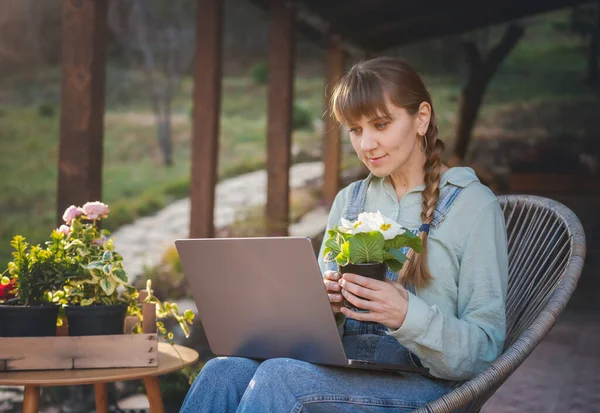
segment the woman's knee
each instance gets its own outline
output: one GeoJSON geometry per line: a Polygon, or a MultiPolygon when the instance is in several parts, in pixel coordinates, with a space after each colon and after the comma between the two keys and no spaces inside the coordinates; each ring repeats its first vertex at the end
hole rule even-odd
{"type": "Polygon", "coordinates": [[[307,372],[309,376],[310,374],[308,370],[312,370],[312,365],[302,361],[286,358],[277,358],[264,361],[257,370],[253,378],[254,385],[264,385],[270,387],[286,387],[290,390],[294,388],[296,383],[307,379],[307,372]]]}
{"type": "Polygon", "coordinates": [[[252,376],[258,367],[259,363],[251,359],[235,357],[217,357],[208,361],[203,367],[201,371],[201,375],[217,379],[221,378],[223,379],[234,376],[252,376]]]}

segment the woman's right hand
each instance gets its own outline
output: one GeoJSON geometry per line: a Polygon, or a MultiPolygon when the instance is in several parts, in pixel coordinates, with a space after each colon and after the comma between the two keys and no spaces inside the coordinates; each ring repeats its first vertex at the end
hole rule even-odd
{"type": "Polygon", "coordinates": [[[323,278],[328,295],[332,310],[335,313],[340,313],[343,305],[343,298],[341,294],[341,288],[339,284],[340,274],[335,271],[329,270],[323,273],[323,278]]]}

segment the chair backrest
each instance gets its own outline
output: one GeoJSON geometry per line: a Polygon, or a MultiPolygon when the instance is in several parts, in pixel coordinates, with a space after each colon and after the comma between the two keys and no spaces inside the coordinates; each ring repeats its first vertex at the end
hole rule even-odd
{"type": "MultiPolygon", "coordinates": [[[[533,321],[547,305],[552,294],[556,289],[561,278],[570,275],[565,272],[571,255],[573,243],[571,227],[579,222],[572,212],[557,202],[542,197],[509,195],[499,197],[505,218],[507,231],[509,272],[507,299],[507,334],[505,342],[505,349],[511,346],[517,338],[531,325],[533,321]],[[577,222],[572,223],[574,217],[577,222]]],[[[554,310],[558,316],[566,304],[568,297],[554,310]]]]}
{"type": "Polygon", "coordinates": [[[564,205],[546,198],[528,195],[506,195],[498,197],[504,213],[507,231],[509,267],[507,302],[507,333],[503,354],[484,372],[464,383],[448,394],[419,408],[416,412],[438,413],[463,412],[477,412],[485,402],[517,368],[533,350],[550,330],[568,302],[576,286],[583,267],[586,246],[583,228],[577,216],[564,205]]]}

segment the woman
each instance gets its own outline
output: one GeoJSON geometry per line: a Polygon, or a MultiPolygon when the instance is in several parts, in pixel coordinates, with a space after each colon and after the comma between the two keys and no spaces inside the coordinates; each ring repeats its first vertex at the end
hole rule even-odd
{"type": "Polygon", "coordinates": [[[348,127],[352,144],[359,158],[372,173],[364,180],[355,182],[338,193],[329,215],[328,229],[340,224],[340,218],[355,219],[359,213],[379,211],[420,235],[424,245],[421,254],[409,253],[409,261],[399,274],[388,272],[387,282],[373,280],[353,274],[337,274],[331,264],[323,262],[322,246],[318,261],[348,357],[392,363],[411,363],[429,368],[430,376],[413,373],[374,372],[321,366],[290,359],[274,359],[263,362],[240,358],[216,358],[207,363],[188,394],[181,412],[407,412],[449,392],[455,382],[472,377],[487,367],[502,351],[505,333],[505,302],[508,272],[506,235],[502,211],[497,200],[490,190],[479,182],[472,169],[463,167],[449,168],[441,163],[443,144],[439,139],[430,95],[416,72],[404,62],[390,58],[378,58],[355,65],[337,84],[332,94],[331,109],[337,120],[348,127]],[[343,298],[370,312],[354,312],[341,305],[343,298]]]}

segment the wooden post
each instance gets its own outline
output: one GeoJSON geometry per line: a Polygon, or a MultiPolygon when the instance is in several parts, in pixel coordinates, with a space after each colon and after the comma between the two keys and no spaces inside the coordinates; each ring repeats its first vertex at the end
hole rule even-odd
{"type": "Polygon", "coordinates": [[[26,385],[24,388],[23,413],[38,413],[39,408],[40,394],[40,387],[32,385],[26,385]]]}
{"type": "Polygon", "coordinates": [[[269,225],[269,234],[273,236],[287,236],[289,217],[289,175],[291,152],[292,113],[294,69],[294,12],[291,7],[285,4],[283,0],[271,0],[271,11],[269,57],[268,123],[267,138],[267,174],[268,178],[266,214],[269,225]]]}
{"type": "Polygon", "coordinates": [[[96,413],[108,413],[109,409],[108,410],[109,403],[108,396],[107,383],[95,383],[94,385],[95,399],[96,413]]]}
{"type": "Polygon", "coordinates": [[[63,0],[62,49],[62,75],[60,137],[58,162],[57,197],[57,223],[61,223],[64,210],[71,204],[80,205],[88,201],[101,200],[102,190],[103,134],[105,91],[106,39],[108,2],[91,0],[63,0]]]}
{"type": "Polygon", "coordinates": [[[324,159],[323,201],[327,209],[331,207],[340,186],[341,150],[340,126],[329,110],[329,106],[332,89],[335,83],[342,75],[344,58],[342,49],[340,45],[340,40],[338,36],[333,36],[329,38],[328,57],[325,89],[325,101],[326,115],[323,147],[324,159]]]}
{"type": "Polygon", "coordinates": [[[190,195],[191,205],[190,236],[196,238],[200,237],[205,238],[214,237],[214,219],[215,189],[217,181],[218,150],[222,73],[222,39],[223,17],[223,2],[219,0],[198,0],[196,38],[195,71],[195,81],[193,99],[192,155],[190,195]]]}

